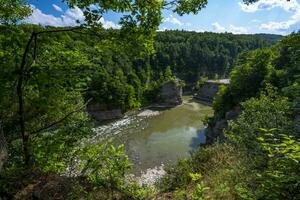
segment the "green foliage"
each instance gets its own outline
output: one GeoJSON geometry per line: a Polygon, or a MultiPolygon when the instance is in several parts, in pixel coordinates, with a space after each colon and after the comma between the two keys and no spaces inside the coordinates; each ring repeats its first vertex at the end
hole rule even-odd
{"type": "MultiPolygon", "coordinates": [[[[10,199],[20,189],[36,182],[40,177],[27,177],[31,173],[37,176],[43,176],[45,172],[54,172],[61,175],[70,172],[80,173],[88,182],[90,194],[82,192],[84,197],[97,199],[101,195],[106,194],[108,199],[143,199],[151,194],[154,190],[140,187],[135,182],[127,183],[125,177],[131,166],[122,146],[116,147],[110,143],[92,144],[81,143],[93,134],[86,114],[83,110],[91,97],[100,103],[104,103],[107,109],[119,107],[124,110],[136,108],[155,96],[161,85],[167,81],[175,79],[174,74],[192,82],[200,75],[212,76],[217,73],[226,76],[238,53],[243,49],[254,49],[271,45],[270,40],[265,40],[260,36],[234,36],[230,34],[222,34],[217,39],[216,34],[208,33],[200,34],[176,31],[169,31],[159,34],[155,44],[153,39],[157,35],[156,31],[162,20],[162,10],[167,6],[179,14],[196,13],[207,5],[207,0],[143,1],[135,0],[115,1],[65,0],[72,7],[77,6],[85,11],[86,23],[80,28],[63,30],[50,27],[43,27],[28,25],[6,25],[12,23],[16,23],[30,15],[31,9],[26,1],[18,0],[0,1],[0,20],[1,24],[0,45],[0,85],[0,123],[3,124],[8,143],[10,156],[1,175],[0,192],[10,199]],[[97,22],[107,11],[120,13],[120,30],[104,30],[97,22]],[[30,162],[27,166],[22,165],[22,156],[27,156],[30,162]],[[94,10],[90,8],[91,2],[99,7],[94,10]],[[158,50],[156,55],[151,55],[154,49],[158,50]],[[15,93],[17,87],[17,97],[15,93]]],[[[190,197],[197,199],[207,198],[228,199],[251,195],[248,189],[249,177],[245,176],[250,166],[246,159],[246,154],[234,151],[232,146],[225,144],[205,148],[198,151],[188,160],[181,161],[176,168],[170,169],[164,181],[166,190],[192,191],[190,197]]],[[[264,82],[278,83],[287,94],[297,88],[297,77],[291,77],[299,72],[296,66],[299,62],[298,46],[292,44],[298,42],[298,36],[294,35],[275,48],[278,52],[263,50],[251,53],[245,62],[238,61],[238,66],[232,73],[232,86],[220,93],[234,98],[226,108],[257,94],[264,82]],[[276,75],[273,80],[270,71],[276,75]],[[252,81],[254,85],[248,84],[252,81]]],[[[277,145],[270,160],[276,172],[288,169],[286,173],[290,176],[294,171],[295,166],[290,162],[298,158],[298,147],[287,148],[293,156],[278,160],[277,145]]],[[[286,99],[275,101],[270,108],[275,110],[276,123],[283,127],[286,123],[285,119],[286,99]],[[283,109],[278,108],[279,102],[284,105],[283,109]]],[[[274,114],[251,100],[245,104],[245,110],[253,110],[257,107],[267,114],[274,114]]],[[[289,176],[288,183],[293,188],[294,180],[289,176]]],[[[219,107],[228,104],[220,98],[219,107]]],[[[285,143],[294,145],[293,139],[289,138],[285,143]]],[[[274,180],[275,187],[282,189],[281,185],[274,180]]],[[[84,187],[78,185],[79,191],[86,191],[84,187]]],[[[262,98],[264,105],[271,102],[262,98]]],[[[282,148],[280,154],[285,153],[287,149],[282,148]]],[[[294,100],[296,96],[288,95],[294,100]]]]}
{"type": "Polygon", "coordinates": [[[263,135],[260,137],[258,139],[262,146],[267,158],[266,170],[258,174],[257,173],[259,185],[258,195],[260,199],[300,199],[300,180],[299,176],[300,148],[300,140],[289,134],[275,133],[276,129],[261,129],[263,135]]]}
{"type": "Polygon", "coordinates": [[[176,78],[173,74],[170,67],[167,67],[164,72],[159,72],[159,80],[153,80],[149,77],[145,86],[142,85],[142,81],[132,68],[130,68],[130,72],[124,73],[122,68],[117,68],[116,71],[109,72],[109,70],[104,68],[95,73],[88,87],[89,88],[86,92],[86,99],[92,98],[94,103],[100,103],[104,110],[117,108],[121,108],[124,112],[131,109],[139,108],[140,106],[155,102],[157,98],[159,90],[163,84],[170,80],[175,80],[176,78]]]}
{"type": "Polygon", "coordinates": [[[226,111],[230,110],[234,105],[233,101],[233,97],[228,86],[221,85],[219,88],[217,93],[213,100],[214,118],[216,119],[220,119],[225,116],[226,111]]]}
{"type": "Polygon", "coordinates": [[[131,165],[129,161],[127,156],[124,151],[123,146],[114,147],[111,143],[109,143],[102,145],[91,145],[85,146],[76,152],[78,156],[79,162],[79,168],[80,174],[87,177],[95,186],[99,187],[103,187],[111,190],[112,194],[114,190],[120,188],[125,184],[124,179],[126,173],[128,173],[131,168],[131,165]]]}
{"type": "Polygon", "coordinates": [[[189,87],[189,85],[194,85],[201,76],[206,76],[211,79],[217,74],[220,77],[228,77],[231,70],[235,65],[239,53],[246,50],[252,50],[269,47],[281,38],[280,36],[272,35],[234,35],[230,33],[224,33],[220,34],[214,33],[201,33],[173,30],[169,30],[157,33],[155,47],[156,53],[152,56],[144,58],[143,63],[149,63],[154,70],[160,69],[164,69],[168,66],[171,66],[174,74],[179,78],[185,81],[189,87]],[[275,39],[270,40],[273,36],[275,39]]]}
{"type": "Polygon", "coordinates": [[[5,24],[16,23],[16,22],[25,18],[30,15],[32,11],[30,6],[27,2],[26,0],[0,0],[0,24],[5,24]]]}
{"type": "Polygon", "coordinates": [[[224,117],[225,113],[238,104],[252,97],[257,97],[262,90],[269,84],[273,85],[279,89],[279,93],[285,96],[289,97],[290,104],[297,114],[299,107],[298,103],[299,95],[298,89],[300,68],[299,67],[300,47],[299,45],[300,35],[295,33],[284,38],[272,48],[267,50],[259,50],[252,52],[243,52],[237,61],[237,66],[232,71],[230,77],[230,85],[226,88],[221,89],[215,98],[214,105],[215,114],[216,118],[220,118],[224,117]]]}
{"type": "Polygon", "coordinates": [[[290,106],[293,110],[296,113],[300,113],[300,79],[296,81],[291,85],[286,87],[285,86],[282,90],[283,94],[288,97],[291,101],[290,102],[290,106]]]}
{"type": "Polygon", "coordinates": [[[186,188],[191,181],[191,178],[190,173],[194,172],[193,171],[192,164],[191,166],[190,160],[181,160],[175,165],[177,166],[173,166],[166,169],[167,175],[166,174],[161,182],[161,187],[163,191],[168,191],[177,189],[182,188],[186,188]]]}
{"type": "Polygon", "coordinates": [[[128,80],[121,69],[117,69],[113,74],[109,74],[105,69],[100,70],[93,77],[86,94],[86,99],[92,98],[94,103],[99,103],[103,105],[103,110],[115,108],[120,108],[124,111],[130,109],[137,108],[141,105],[142,91],[142,87],[139,78],[133,72],[128,75],[128,80]]]}
{"type": "Polygon", "coordinates": [[[129,173],[131,169],[131,164],[124,150],[124,145],[114,146],[111,141],[101,143],[91,144],[87,144],[79,148],[74,152],[73,157],[74,163],[72,167],[74,171],[78,173],[79,175],[87,178],[93,186],[93,190],[91,198],[98,198],[98,191],[104,191],[106,197],[101,196],[100,198],[107,199],[132,199],[137,200],[144,199],[154,194],[155,189],[150,187],[143,187],[138,184],[135,180],[128,177],[129,173]]]}
{"type": "Polygon", "coordinates": [[[38,136],[32,138],[31,150],[34,160],[35,166],[41,169],[46,172],[50,171],[55,172],[61,174],[66,174],[69,167],[73,160],[76,155],[73,150],[80,145],[82,140],[90,136],[94,135],[89,124],[85,115],[80,116],[71,117],[65,125],[64,127],[56,131],[52,131],[46,132],[38,136]]]}
{"type": "Polygon", "coordinates": [[[205,199],[204,196],[204,192],[207,190],[209,190],[209,187],[205,187],[203,181],[201,181],[202,177],[202,175],[198,173],[190,173],[190,175],[192,179],[192,180],[196,185],[194,190],[192,194],[192,200],[201,200],[205,199]]]}
{"type": "Polygon", "coordinates": [[[229,123],[228,131],[226,131],[226,135],[234,141],[239,145],[247,147],[248,149],[256,151],[260,149],[259,144],[256,139],[261,133],[260,128],[270,129],[271,128],[276,128],[280,130],[283,130],[288,127],[289,123],[289,118],[290,110],[288,100],[287,98],[277,95],[273,89],[274,88],[269,88],[267,93],[263,93],[257,98],[252,98],[242,103],[242,112],[237,120],[229,123]]]}
{"type": "Polygon", "coordinates": [[[116,38],[123,43],[126,48],[124,49],[131,49],[131,51],[141,55],[146,55],[154,52],[154,45],[153,40],[156,34],[156,32],[162,20],[162,11],[164,8],[168,8],[181,15],[192,13],[196,13],[206,6],[208,0],[179,0],[171,1],[161,0],[145,1],[133,0],[113,1],[109,2],[102,0],[97,0],[93,1],[87,0],[65,0],[71,7],[77,6],[83,10],[84,10],[85,20],[87,26],[99,26],[99,21],[107,11],[118,13],[120,14],[119,25],[121,26],[120,31],[112,39],[116,38]],[[95,4],[98,6],[94,9],[90,8],[90,4],[95,4]]]}
{"type": "Polygon", "coordinates": [[[218,115],[218,116],[223,117],[225,113],[235,105],[236,105],[240,102],[242,102],[251,97],[255,97],[264,86],[265,80],[268,74],[271,67],[270,63],[272,56],[272,52],[269,50],[257,50],[250,53],[249,52],[245,52],[241,54],[237,62],[237,66],[233,69],[230,75],[230,85],[225,88],[221,88],[216,97],[214,98],[216,99],[213,106],[215,111],[218,115]]]}
{"type": "Polygon", "coordinates": [[[245,199],[298,199],[299,197],[299,139],[299,121],[296,116],[299,114],[299,66],[299,34],[292,34],[286,37],[271,49],[263,52],[256,51],[251,53],[246,52],[241,54],[236,67],[231,74],[231,82],[229,86],[221,88],[214,101],[215,115],[216,118],[223,118],[226,111],[239,104],[242,106],[242,111],[237,120],[229,122],[229,128],[225,131],[228,141],[236,145],[236,151],[245,152],[249,155],[253,165],[247,168],[252,173],[249,180],[239,182],[235,189],[240,198],[245,199]],[[274,90],[274,86],[278,88],[274,90]]]}
{"type": "Polygon", "coordinates": [[[200,10],[205,7],[208,2],[207,0],[178,0],[177,7],[173,10],[177,13],[182,16],[183,14],[190,13],[197,14],[199,10],[200,10]]]}
{"type": "Polygon", "coordinates": [[[186,197],[197,199],[252,199],[253,193],[248,186],[255,178],[255,174],[250,173],[253,163],[249,156],[243,152],[237,150],[236,147],[228,144],[215,144],[202,148],[200,148],[193,153],[191,159],[181,161],[174,167],[167,170],[167,173],[162,182],[164,190],[174,192],[175,196],[177,195],[179,199],[186,199],[186,197]]]}
{"type": "Polygon", "coordinates": [[[199,90],[208,79],[209,78],[205,76],[201,76],[196,83],[193,89],[195,90],[199,90]]]}

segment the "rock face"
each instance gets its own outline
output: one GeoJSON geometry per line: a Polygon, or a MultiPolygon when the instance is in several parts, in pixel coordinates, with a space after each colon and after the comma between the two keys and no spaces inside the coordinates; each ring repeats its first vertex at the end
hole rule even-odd
{"type": "Polygon", "coordinates": [[[182,86],[180,85],[178,80],[172,80],[168,82],[167,82],[162,86],[158,95],[158,101],[160,106],[167,107],[174,107],[181,104],[182,102],[182,86]]]}
{"type": "Polygon", "coordinates": [[[213,127],[209,127],[208,131],[206,134],[206,141],[209,145],[210,144],[216,139],[222,142],[225,138],[223,130],[228,128],[228,121],[231,120],[236,120],[238,117],[241,111],[241,107],[240,106],[236,106],[231,110],[225,113],[225,119],[222,119],[216,122],[213,127]]]}
{"type": "Polygon", "coordinates": [[[199,90],[195,96],[194,98],[198,99],[199,100],[204,101],[208,103],[212,103],[215,95],[216,95],[221,85],[225,85],[229,84],[229,80],[227,79],[222,79],[220,80],[210,80],[206,81],[203,85],[199,90]]]}
{"type": "Polygon", "coordinates": [[[124,116],[121,110],[121,109],[103,110],[104,105],[99,104],[95,103],[97,104],[88,104],[87,107],[87,112],[93,117],[97,120],[100,121],[116,119],[121,118],[124,116]]]}

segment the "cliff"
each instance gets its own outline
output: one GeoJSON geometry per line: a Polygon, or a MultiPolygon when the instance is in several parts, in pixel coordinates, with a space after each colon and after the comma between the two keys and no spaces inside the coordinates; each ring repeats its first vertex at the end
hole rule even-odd
{"type": "Polygon", "coordinates": [[[166,82],[161,88],[157,96],[157,98],[158,106],[163,107],[174,107],[181,104],[182,102],[182,87],[179,80],[173,80],[166,82]]]}
{"type": "Polygon", "coordinates": [[[241,111],[241,107],[239,106],[235,106],[233,109],[227,112],[226,111],[225,118],[223,119],[221,119],[217,121],[211,126],[208,127],[206,134],[206,143],[209,144],[213,143],[216,140],[223,142],[225,138],[224,134],[224,130],[228,128],[228,121],[231,120],[236,120],[238,117],[241,111]]]}

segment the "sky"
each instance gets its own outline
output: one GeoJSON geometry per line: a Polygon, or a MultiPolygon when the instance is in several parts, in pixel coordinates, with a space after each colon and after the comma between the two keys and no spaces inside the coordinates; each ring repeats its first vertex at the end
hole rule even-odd
{"type": "MultiPolygon", "coordinates": [[[[242,3],[242,0],[208,0],[208,5],[196,15],[189,15],[179,16],[168,9],[163,11],[163,21],[158,30],[174,29],[201,32],[207,31],[212,32],[230,32],[236,34],[268,33],[286,35],[292,32],[300,29],[300,0],[292,0],[288,1],[284,0],[262,0],[250,5],[246,5],[242,3]]],[[[33,14],[24,21],[27,23],[55,26],[76,26],[76,20],[83,21],[84,19],[82,10],[76,7],[74,8],[68,8],[68,6],[60,0],[28,0],[33,9],[33,14]]],[[[101,18],[101,22],[105,28],[119,28],[118,21],[120,14],[109,12],[101,18]]]]}

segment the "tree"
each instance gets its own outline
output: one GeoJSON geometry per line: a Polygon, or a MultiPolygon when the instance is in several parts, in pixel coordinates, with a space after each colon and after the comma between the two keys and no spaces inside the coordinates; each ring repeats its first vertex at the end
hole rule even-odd
{"type": "Polygon", "coordinates": [[[251,52],[245,52],[240,55],[237,62],[237,66],[231,71],[230,78],[230,84],[220,89],[214,100],[213,106],[217,116],[221,118],[224,117],[225,113],[240,103],[252,97],[256,97],[264,86],[265,86],[267,78],[272,68],[271,62],[272,58],[272,51],[268,50],[258,50],[251,52]]]}
{"type": "Polygon", "coordinates": [[[260,128],[268,129],[275,128],[281,131],[285,129],[290,125],[289,120],[290,109],[287,97],[278,96],[275,91],[273,87],[268,87],[267,92],[263,92],[258,98],[252,98],[242,103],[241,104],[243,110],[238,119],[229,123],[228,131],[226,131],[226,136],[228,137],[237,144],[248,149],[248,151],[257,151],[261,150],[259,143],[256,139],[261,136],[260,128]]]}
{"type": "Polygon", "coordinates": [[[298,175],[299,171],[300,153],[300,142],[299,138],[293,136],[293,134],[286,134],[283,130],[281,134],[275,133],[279,130],[275,129],[260,129],[262,136],[258,138],[258,140],[262,146],[263,150],[266,155],[267,165],[266,169],[262,172],[257,174],[259,186],[257,192],[257,196],[261,199],[299,199],[300,197],[299,189],[300,189],[299,182],[300,184],[300,179],[298,175]]]}
{"type": "Polygon", "coordinates": [[[29,5],[26,0],[0,0],[0,24],[7,24],[16,23],[16,22],[25,18],[30,15],[32,11],[30,6],[29,5]]]}

